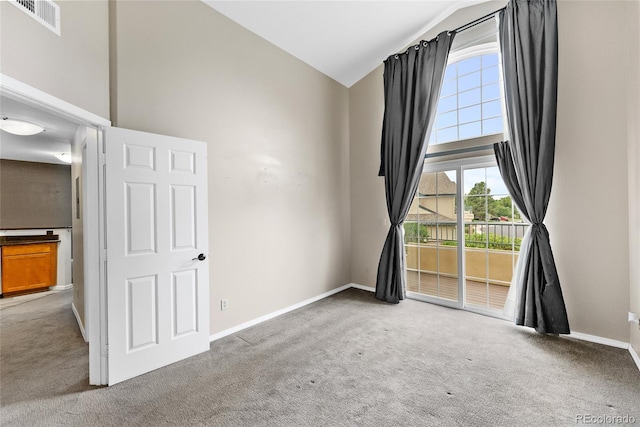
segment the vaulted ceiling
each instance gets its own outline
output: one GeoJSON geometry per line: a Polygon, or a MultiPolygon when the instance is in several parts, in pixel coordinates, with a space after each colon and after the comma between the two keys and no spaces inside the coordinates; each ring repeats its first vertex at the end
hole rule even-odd
{"type": "Polygon", "coordinates": [[[386,57],[403,48],[458,9],[483,2],[488,0],[470,0],[376,1],[343,1],[339,0],[327,1],[230,1],[202,0],[207,4],[229,18],[347,87],[351,86],[382,63],[386,57]]]}

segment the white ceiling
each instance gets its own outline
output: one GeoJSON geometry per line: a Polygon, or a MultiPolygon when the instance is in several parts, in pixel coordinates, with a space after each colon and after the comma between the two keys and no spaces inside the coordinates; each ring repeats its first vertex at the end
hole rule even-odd
{"type": "Polygon", "coordinates": [[[306,0],[290,1],[232,1],[202,0],[207,4],[229,18],[347,87],[351,86],[381,64],[386,57],[404,48],[431,28],[458,9],[488,0],[469,0],[375,1],[360,0],[354,1],[333,0],[317,1],[306,0]]]}
{"type": "Polygon", "coordinates": [[[55,115],[21,103],[5,96],[0,96],[0,116],[24,120],[38,124],[44,127],[45,131],[39,134],[31,136],[17,136],[0,130],[0,159],[7,159],[45,163],[66,164],[54,157],[55,154],[66,153],[70,154],[70,144],[76,132],[78,125],[55,115]]]}

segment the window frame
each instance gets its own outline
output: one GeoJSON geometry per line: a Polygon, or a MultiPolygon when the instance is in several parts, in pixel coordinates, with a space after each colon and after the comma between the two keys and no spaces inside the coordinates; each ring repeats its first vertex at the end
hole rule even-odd
{"type": "MultiPolygon", "coordinates": [[[[505,140],[508,131],[506,117],[506,112],[504,88],[504,84],[500,84],[500,95],[503,123],[503,132],[461,139],[444,143],[434,144],[429,144],[427,150],[427,158],[431,155],[444,155],[449,152],[458,152],[473,148],[493,145],[495,143],[505,140]]],[[[498,41],[493,41],[462,48],[450,53],[447,63],[447,67],[451,64],[473,57],[480,56],[487,54],[498,54],[498,63],[502,65],[502,60],[498,41]]],[[[489,148],[484,152],[479,152],[475,150],[469,155],[473,157],[489,154],[489,148]]],[[[498,66],[499,82],[504,82],[502,66],[498,66]]],[[[463,154],[457,153],[454,158],[448,156],[446,160],[452,160],[455,158],[468,157],[463,154]]],[[[425,137],[431,139],[431,133],[425,137]]],[[[435,127],[435,117],[434,122],[431,132],[435,127]]],[[[440,96],[437,102],[440,103],[440,96]]],[[[456,108],[454,111],[460,110],[456,108]]]]}

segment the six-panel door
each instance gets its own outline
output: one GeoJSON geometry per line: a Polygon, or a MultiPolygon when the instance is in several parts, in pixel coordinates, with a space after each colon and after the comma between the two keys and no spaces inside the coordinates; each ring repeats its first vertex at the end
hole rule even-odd
{"type": "Polygon", "coordinates": [[[198,260],[198,254],[208,255],[206,144],[199,142],[117,128],[108,128],[105,133],[106,141],[106,208],[109,381],[110,385],[205,351],[209,349],[209,315],[208,258],[198,260]]]}

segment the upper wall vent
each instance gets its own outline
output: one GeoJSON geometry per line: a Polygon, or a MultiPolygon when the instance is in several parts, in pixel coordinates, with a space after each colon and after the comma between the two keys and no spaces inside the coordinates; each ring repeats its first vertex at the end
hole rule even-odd
{"type": "Polygon", "coordinates": [[[8,0],[9,3],[12,4],[27,14],[58,35],[60,35],[60,6],[51,0],[8,0]]]}

